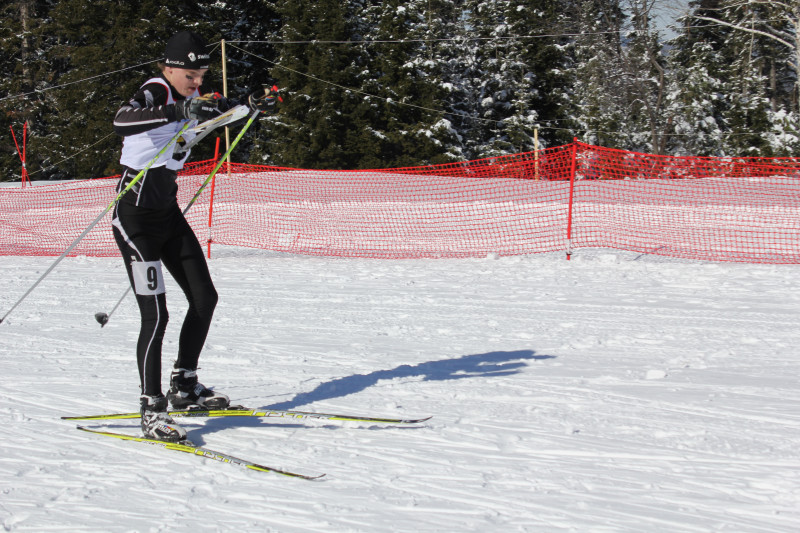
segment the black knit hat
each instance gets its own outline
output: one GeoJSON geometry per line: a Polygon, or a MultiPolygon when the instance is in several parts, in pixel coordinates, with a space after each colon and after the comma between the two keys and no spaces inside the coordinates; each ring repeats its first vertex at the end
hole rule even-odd
{"type": "Polygon", "coordinates": [[[170,67],[196,70],[209,68],[210,58],[205,41],[198,35],[192,32],[185,31],[178,33],[171,37],[167,43],[165,53],[165,65],[170,67]]]}

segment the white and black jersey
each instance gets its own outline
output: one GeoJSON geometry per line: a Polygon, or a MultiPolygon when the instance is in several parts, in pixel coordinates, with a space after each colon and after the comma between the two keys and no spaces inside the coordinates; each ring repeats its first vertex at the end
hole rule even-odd
{"type": "Polygon", "coordinates": [[[114,119],[114,129],[117,134],[123,137],[139,134],[177,120],[174,106],[168,105],[184,98],[178,94],[173,95],[173,89],[167,80],[162,76],[149,79],[140,88],[131,100],[119,109],[114,119]]]}
{"type": "MultiPolygon", "coordinates": [[[[175,106],[176,101],[184,99],[163,76],[153,78],[145,82],[130,101],[121,107],[115,116],[113,124],[115,132],[124,138],[120,162],[126,168],[117,190],[122,190],[139,171],[147,166],[181,129],[186,122],[177,120],[175,106]]],[[[154,161],[147,173],[122,199],[127,203],[132,203],[141,207],[161,207],[174,200],[177,189],[175,182],[175,172],[181,169],[191,151],[174,155],[175,144],[154,161]]],[[[188,131],[183,133],[183,140],[188,142],[195,135],[188,131]]],[[[198,90],[190,98],[199,96],[198,90]]]]}

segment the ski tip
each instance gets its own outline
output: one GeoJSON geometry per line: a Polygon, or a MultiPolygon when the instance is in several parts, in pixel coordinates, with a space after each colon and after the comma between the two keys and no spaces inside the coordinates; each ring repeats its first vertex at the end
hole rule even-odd
{"type": "Polygon", "coordinates": [[[76,425],[76,429],[87,432],[94,433],[101,433],[104,431],[97,429],[93,429],[86,426],[80,425],[76,425]]]}
{"type": "Polygon", "coordinates": [[[418,424],[423,423],[431,419],[434,416],[432,415],[424,417],[409,419],[394,419],[390,418],[386,419],[375,419],[375,421],[380,422],[384,422],[390,424],[418,424]]]}
{"type": "Polygon", "coordinates": [[[313,481],[319,481],[326,477],[326,474],[324,473],[313,475],[301,474],[268,467],[264,467],[260,465],[254,465],[249,468],[256,470],[270,472],[278,474],[289,477],[296,478],[313,481]]]}
{"type": "Polygon", "coordinates": [[[60,419],[63,420],[91,420],[95,419],[99,420],[102,419],[102,415],[101,415],[97,417],[91,416],[61,416],[60,419]]]}
{"type": "Polygon", "coordinates": [[[432,418],[432,416],[426,416],[428,417],[413,419],[395,419],[377,420],[380,422],[384,422],[391,425],[392,424],[408,425],[419,424],[426,422],[432,418]]]}
{"type": "Polygon", "coordinates": [[[318,481],[325,477],[326,473],[316,474],[303,474],[264,466],[256,464],[246,466],[250,469],[263,472],[267,472],[277,474],[291,478],[309,480],[314,481],[318,481]]]}

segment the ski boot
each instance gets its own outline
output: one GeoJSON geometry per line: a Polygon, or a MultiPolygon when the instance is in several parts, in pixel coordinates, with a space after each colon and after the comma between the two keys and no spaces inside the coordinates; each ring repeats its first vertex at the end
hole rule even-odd
{"type": "Polygon", "coordinates": [[[184,441],[187,437],[187,433],[185,429],[175,423],[173,419],[168,415],[167,408],[168,405],[167,398],[162,395],[154,396],[141,395],[140,399],[141,405],[141,426],[144,437],[163,441],[174,442],[184,441]]]}
{"type": "Polygon", "coordinates": [[[170,389],[167,398],[174,409],[185,409],[198,408],[212,410],[219,410],[226,409],[230,403],[228,396],[214,391],[199,383],[196,371],[181,368],[177,368],[172,371],[170,381],[170,389]]]}

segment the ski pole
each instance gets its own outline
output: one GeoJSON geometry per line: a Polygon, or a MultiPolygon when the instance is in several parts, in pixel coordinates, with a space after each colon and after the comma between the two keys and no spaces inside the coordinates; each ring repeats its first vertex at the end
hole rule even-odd
{"type": "MultiPolygon", "coordinates": [[[[196,201],[221,167],[222,163],[225,161],[239,141],[261,111],[255,109],[247,121],[226,152],[220,159],[212,171],[202,184],[191,200],[187,204],[183,211],[184,216],[196,201]]],[[[111,316],[116,310],[131,290],[130,285],[109,313],[99,312],[95,314],[96,321],[103,327],[107,323],[111,316]]]]}
{"type": "Polygon", "coordinates": [[[116,204],[142,177],[157,160],[174,144],[189,127],[192,122],[187,122],[182,128],[168,143],[131,181],[125,188],[121,190],[109,204],[100,214],[66,249],[16,302],[0,319],[1,324],[41,282],[79,243],[102,219],[116,204]]]}

